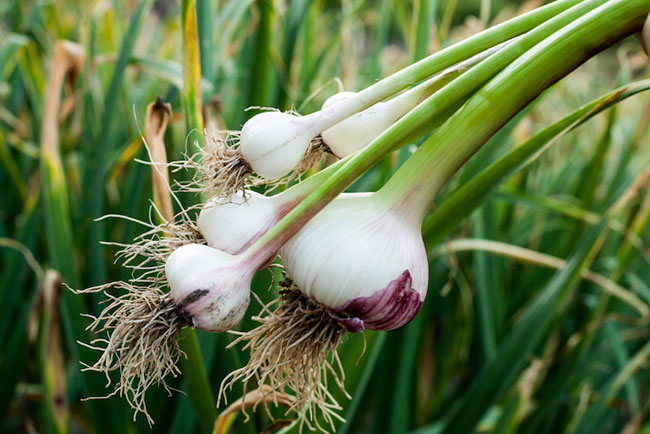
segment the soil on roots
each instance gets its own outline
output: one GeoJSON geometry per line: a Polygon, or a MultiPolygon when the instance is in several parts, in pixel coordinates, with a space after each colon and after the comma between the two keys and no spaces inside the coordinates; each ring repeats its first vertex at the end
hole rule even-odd
{"type": "Polygon", "coordinates": [[[263,307],[261,314],[253,319],[261,324],[254,329],[241,334],[229,347],[245,342],[243,349],[250,349],[250,358],[246,366],[233,372],[222,381],[219,399],[225,399],[225,393],[239,381],[243,382],[245,396],[249,383],[255,388],[266,384],[272,392],[282,392],[295,396],[293,403],[286,413],[295,412],[301,417],[301,430],[304,424],[311,430],[318,429],[322,431],[334,430],[334,419],[344,421],[337,413],[342,409],[328,389],[328,378],[334,381],[337,387],[349,398],[344,387],[344,371],[336,350],[345,333],[345,329],[330,317],[326,307],[305,296],[292,284],[284,281],[285,289],[280,291],[280,298],[263,307]],[[273,304],[278,306],[273,310],[273,304]]]}

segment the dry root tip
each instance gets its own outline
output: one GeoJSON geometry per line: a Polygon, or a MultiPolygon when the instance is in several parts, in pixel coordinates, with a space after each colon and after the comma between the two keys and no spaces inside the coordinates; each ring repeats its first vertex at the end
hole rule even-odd
{"type": "Polygon", "coordinates": [[[307,151],[290,177],[291,178],[299,176],[311,168],[320,161],[326,153],[332,153],[328,146],[324,143],[320,134],[311,141],[311,143],[307,151]]]}
{"type": "Polygon", "coordinates": [[[269,390],[279,393],[285,392],[295,396],[295,400],[287,412],[296,412],[301,418],[301,431],[304,423],[311,431],[317,429],[324,432],[335,429],[334,419],[344,421],[336,412],[342,409],[328,390],[328,376],[348,396],[344,388],[344,371],[336,350],[346,330],[340,324],[331,319],[326,308],[303,294],[292,284],[285,284],[280,292],[281,298],[263,307],[261,314],[253,319],[261,324],[258,327],[241,335],[230,346],[245,341],[244,349],[250,349],[250,359],[245,367],[233,372],[222,381],[219,399],[224,398],[226,390],[231,389],[236,382],[243,381],[245,397],[249,381],[253,383],[253,389],[265,385],[269,386],[269,390]],[[280,301],[275,311],[270,308],[280,301]],[[325,422],[326,427],[322,426],[320,420],[325,422]]]}
{"type": "Polygon", "coordinates": [[[153,420],[147,410],[145,399],[146,391],[153,385],[162,386],[169,394],[173,389],[163,380],[170,374],[175,376],[180,372],[177,366],[178,361],[183,353],[178,344],[177,337],[182,327],[188,325],[188,321],[177,310],[169,294],[157,288],[145,287],[137,287],[125,282],[115,282],[81,291],[78,293],[105,292],[109,303],[98,317],[89,316],[93,321],[87,328],[101,335],[106,334],[107,338],[98,338],[83,346],[102,352],[99,358],[92,366],[85,365],[84,369],[104,373],[109,387],[112,381],[109,373],[119,370],[119,379],[114,385],[114,391],[105,397],[93,397],[89,399],[105,398],[116,394],[125,397],[129,404],[134,410],[134,421],[139,411],[145,415],[149,424],[153,424],[153,420]],[[115,296],[107,291],[112,287],[127,291],[123,294],[115,296]]]}

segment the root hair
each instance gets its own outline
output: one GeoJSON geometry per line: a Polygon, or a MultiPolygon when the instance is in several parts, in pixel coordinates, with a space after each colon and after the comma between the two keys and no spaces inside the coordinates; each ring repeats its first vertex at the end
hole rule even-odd
{"type": "Polygon", "coordinates": [[[345,329],[327,314],[327,308],[306,296],[290,281],[284,280],[279,298],[264,306],[260,315],[252,318],[261,325],[246,333],[232,332],[240,335],[228,347],[245,342],[243,349],[250,349],[250,358],[246,366],[231,373],[222,382],[218,400],[227,400],[226,391],[231,390],[236,382],[243,381],[244,397],[249,382],[253,382],[255,387],[268,386],[270,391],[291,393],[295,398],[287,413],[294,412],[301,417],[301,431],[304,424],[308,429],[326,432],[335,429],[334,420],[344,421],[338,412],[342,409],[328,389],[328,377],[332,379],[341,391],[349,398],[344,386],[344,371],[336,350],[345,333],[345,329]],[[324,427],[319,418],[326,423],[324,427]]]}
{"type": "Polygon", "coordinates": [[[193,170],[192,180],[186,183],[175,182],[180,191],[205,194],[209,197],[213,196],[228,197],[240,191],[244,192],[248,188],[266,183],[264,180],[254,175],[252,169],[243,158],[238,148],[239,138],[239,131],[218,131],[214,136],[204,135],[204,146],[200,146],[198,142],[193,143],[197,150],[193,155],[186,151],[182,160],[169,163],[173,172],[181,170],[193,170]]]}
{"type": "Polygon", "coordinates": [[[286,176],[274,181],[265,179],[255,174],[250,166],[242,156],[239,147],[240,132],[236,131],[219,131],[213,135],[204,135],[204,147],[197,142],[193,143],[197,149],[196,153],[185,152],[183,160],[167,163],[172,171],[190,170],[194,173],[190,181],[183,183],[175,181],[176,186],[180,192],[190,192],[203,194],[209,197],[229,197],[241,191],[245,195],[247,189],[257,186],[264,185],[270,190],[295,180],[320,161],[325,153],[332,153],[319,135],[312,140],[305,154],[293,171],[286,176]]]}
{"type": "Polygon", "coordinates": [[[169,375],[176,377],[180,372],[177,364],[181,356],[185,356],[178,344],[178,335],[182,327],[191,323],[178,312],[169,294],[157,288],[135,286],[129,283],[119,281],[75,292],[80,293],[103,292],[108,298],[103,302],[108,304],[98,316],[87,315],[92,321],[88,329],[99,334],[107,333],[107,338],[96,338],[88,344],[80,342],[84,346],[101,352],[99,359],[92,365],[84,364],[83,371],[95,371],[105,374],[108,388],[112,382],[110,372],[119,370],[119,378],[113,386],[113,392],[103,397],[92,397],[87,399],[100,399],[118,395],[125,398],[134,411],[134,422],[138,413],[144,414],[150,427],[154,422],[147,409],[145,398],[147,390],[153,385],[161,386],[171,395],[173,388],[166,383],[165,378],[169,375]],[[125,290],[125,294],[117,296],[110,293],[111,288],[125,290]]]}
{"type": "Polygon", "coordinates": [[[106,375],[108,388],[113,382],[110,375],[111,371],[119,371],[119,379],[114,383],[112,392],[102,397],[92,397],[87,399],[101,399],[116,395],[123,396],[134,410],[134,421],[138,413],[143,413],[151,426],[154,422],[147,410],[145,399],[146,391],[153,385],[162,386],[169,394],[174,389],[165,382],[165,377],[179,375],[177,363],[184,354],[177,343],[178,334],[183,327],[190,325],[190,321],[178,311],[169,293],[164,290],[168,286],[164,271],[164,264],[168,257],[176,248],[189,243],[206,243],[196,225],[189,217],[186,209],[173,219],[179,223],[166,222],[157,225],[118,215],[110,215],[102,218],[117,217],[143,224],[148,230],[135,238],[132,244],[114,243],[104,243],[122,248],[117,253],[117,260],[133,272],[129,282],[119,281],[81,290],[72,290],[76,293],[104,293],[107,299],[101,302],[107,306],[97,315],[84,315],[92,320],[87,329],[99,335],[89,343],[79,343],[102,353],[93,365],[84,364],[84,370],[100,372],[106,375]]]}
{"type": "Polygon", "coordinates": [[[307,151],[299,163],[290,176],[295,179],[308,170],[321,161],[321,160],[326,153],[332,153],[328,146],[324,143],[320,134],[311,141],[307,151]]]}

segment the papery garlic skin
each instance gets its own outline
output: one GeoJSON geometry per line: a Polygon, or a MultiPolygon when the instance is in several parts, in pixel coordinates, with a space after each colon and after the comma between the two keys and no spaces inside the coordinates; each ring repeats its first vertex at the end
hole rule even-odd
{"type": "MultiPolygon", "coordinates": [[[[365,147],[394,123],[407,111],[415,105],[416,101],[408,95],[401,95],[387,102],[379,102],[364,110],[351,116],[322,132],[322,140],[337,157],[343,158],[365,147]]],[[[324,109],[349,98],[353,98],[357,94],[353,92],[342,92],[332,96],[325,101],[322,108],[324,109]]]]}
{"type": "Polygon", "coordinates": [[[236,326],[242,319],[249,304],[251,280],[254,272],[240,258],[204,245],[196,244],[187,244],[172,252],[165,265],[165,271],[172,298],[180,314],[190,320],[195,328],[211,332],[223,332],[236,326]]]}
{"type": "Polygon", "coordinates": [[[214,198],[207,202],[199,214],[197,223],[200,231],[209,246],[231,254],[237,254],[241,252],[265,233],[287,213],[291,208],[290,204],[285,201],[281,195],[267,196],[251,191],[245,193],[239,192],[228,198],[214,198]]]}
{"type": "Polygon", "coordinates": [[[291,172],[298,164],[306,152],[312,140],[316,134],[312,131],[313,119],[309,116],[302,117],[283,112],[272,111],[260,113],[254,116],[243,125],[240,137],[240,151],[244,159],[254,172],[263,177],[270,180],[277,180],[291,172]]]}
{"type": "MultiPolygon", "coordinates": [[[[403,302],[409,305],[379,306],[369,306],[365,310],[356,305],[357,311],[373,312],[370,320],[376,327],[363,326],[363,328],[394,329],[402,326],[416,314],[426,294],[428,282],[428,262],[418,219],[403,216],[381,204],[372,193],[342,194],[329,204],[284,245],[280,251],[284,266],[294,283],[307,295],[344,317],[346,304],[366,298],[368,303],[403,302]],[[379,309],[387,315],[384,322],[375,315],[379,309]],[[386,297],[377,297],[377,293],[384,290],[397,292],[386,293],[386,297]],[[399,309],[409,309],[409,315],[404,315],[399,309]],[[400,314],[399,318],[389,316],[400,314]]],[[[348,328],[357,332],[358,326],[348,328]]]]}

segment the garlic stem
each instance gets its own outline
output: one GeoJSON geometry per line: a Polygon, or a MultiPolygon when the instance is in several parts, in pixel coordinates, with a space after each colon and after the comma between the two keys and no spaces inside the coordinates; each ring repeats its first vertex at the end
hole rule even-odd
{"type": "Polygon", "coordinates": [[[463,108],[427,141],[427,145],[395,179],[384,191],[385,200],[389,201],[401,197],[404,190],[418,182],[423,192],[410,194],[410,199],[421,204],[422,209],[428,207],[428,201],[439,189],[454,167],[466,159],[517,112],[544,89],[577,66],[595,50],[612,43],[616,38],[639,27],[633,20],[640,10],[650,9],[642,0],[611,1],[599,8],[604,0],[586,0],[560,14],[523,36],[451,83],[418,106],[346,163],[245,252],[252,260],[263,264],[272,255],[314,215],[364,172],[377,162],[385,152],[409,135],[412,129],[431,121],[431,111],[443,112],[446,101],[440,95],[453,100],[469,86],[471,92],[532,47],[540,44],[508,68],[470,100],[463,108]],[[426,185],[423,180],[408,176],[408,168],[419,174],[437,169],[445,171],[434,185],[426,185]],[[440,158],[434,167],[420,162],[425,159],[429,163],[435,158],[440,158]],[[552,35],[548,41],[538,44],[552,35]],[[448,149],[456,145],[459,149],[448,149]]]}
{"type": "Polygon", "coordinates": [[[592,5],[604,4],[577,18],[575,22],[557,31],[516,60],[479,91],[414,153],[381,190],[387,201],[399,208],[403,207],[411,212],[415,210],[423,217],[433,199],[448,180],[473,153],[517,112],[546,88],[570,72],[593,54],[593,50],[608,46],[639,28],[641,20],[650,8],[649,4],[640,0],[628,3],[624,0],[605,2],[596,0],[586,2],[581,6],[588,9],[592,5]],[[604,21],[608,26],[608,34],[604,35],[597,29],[604,21]],[[626,13],[615,10],[623,4],[629,9],[626,13]],[[471,125],[472,128],[458,128],[457,125],[471,125]],[[545,75],[537,71],[548,71],[545,75]]]}
{"type": "Polygon", "coordinates": [[[523,33],[569,7],[580,0],[559,0],[552,4],[535,10],[478,34],[432,55],[370,86],[364,90],[338,103],[303,117],[298,117],[289,113],[271,112],[261,113],[248,120],[242,128],[240,139],[239,155],[240,159],[235,162],[228,160],[227,168],[233,163],[239,172],[243,169],[249,170],[268,180],[278,180],[295,170],[300,172],[299,164],[305,156],[312,142],[319,134],[351,116],[444,69],[523,33]]]}
{"type": "Polygon", "coordinates": [[[310,131],[315,135],[358,112],[363,110],[432,75],[501,43],[524,33],[532,29],[573,6],[579,4],[581,0],[559,0],[539,8],[486,30],[429,56],[383,79],[363,90],[353,97],[318,112],[320,115],[310,131]]]}
{"type": "MultiPolygon", "coordinates": [[[[420,84],[387,101],[380,102],[340,122],[321,133],[323,142],[327,145],[332,153],[341,158],[349,155],[366,146],[414,107],[450,82],[515,39],[502,43],[440,73],[420,84]]],[[[334,95],[327,100],[322,107],[325,108],[356,95],[354,92],[343,92],[334,95]]]]}

